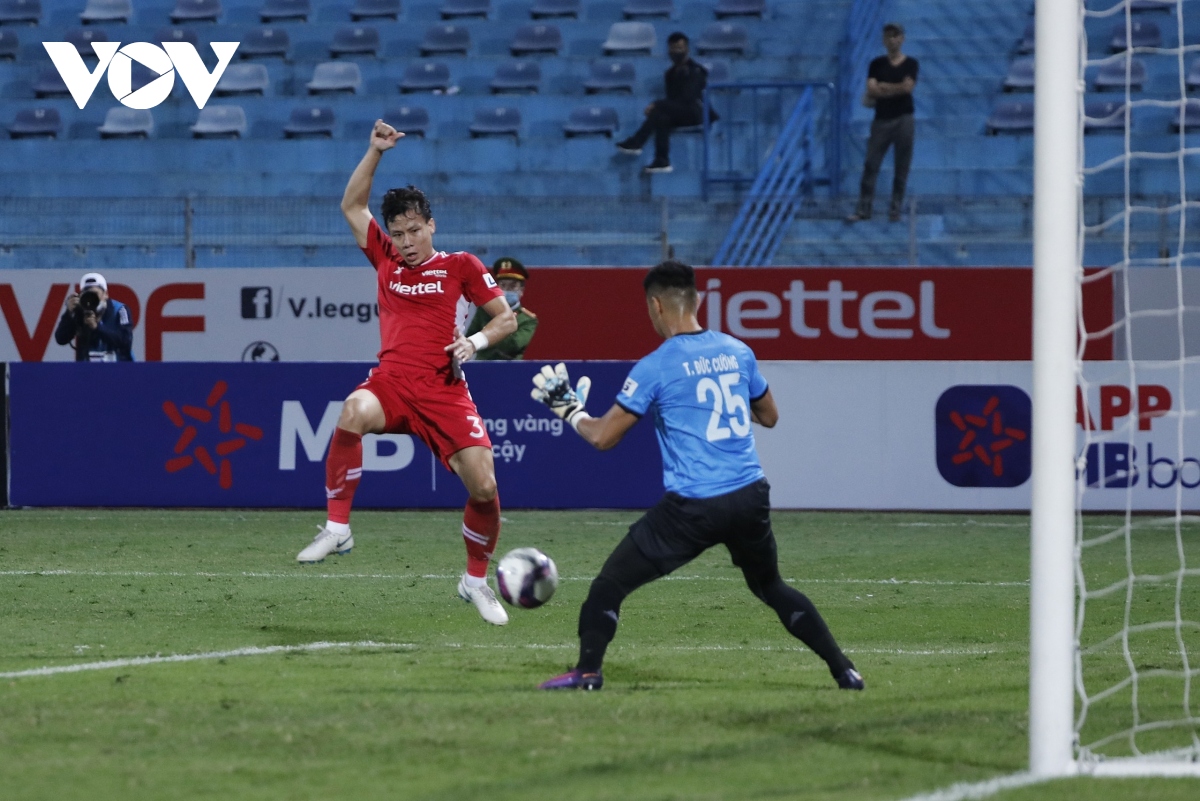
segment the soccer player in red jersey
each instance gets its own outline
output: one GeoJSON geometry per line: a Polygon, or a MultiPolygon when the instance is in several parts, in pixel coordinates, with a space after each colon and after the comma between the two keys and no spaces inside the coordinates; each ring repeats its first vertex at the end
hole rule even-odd
{"type": "Polygon", "coordinates": [[[320,562],[331,553],[346,554],[354,545],[348,522],[353,498],[362,473],[362,436],[369,433],[408,433],[419,437],[448,468],[459,476],[469,493],[461,529],[467,550],[467,569],[458,586],[459,596],[473,603],[487,622],[503,626],[508,617],[487,583],[487,571],[500,532],[500,511],[491,442],[462,375],[461,364],[471,359],[477,351],[503,340],[517,329],[517,320],[491,274],[473,254],[436,252],[432,240],[436,227],[426,196],[414,187],[389,190],[381,201],[386,231],[378,225],[367,205],[373,177],[382,155],[405,136],[382,121],[376,121],[367,152],[349,179],[341,206],[357,242],[376,269],[381,336],[380,365],[347,397],[332,439],[326,464],[327,524],[297,558],[302,563],[320,562]],[[473,306],[482,307],[492,317],[485,327],[469,338],[463,336],[473,306]]]}

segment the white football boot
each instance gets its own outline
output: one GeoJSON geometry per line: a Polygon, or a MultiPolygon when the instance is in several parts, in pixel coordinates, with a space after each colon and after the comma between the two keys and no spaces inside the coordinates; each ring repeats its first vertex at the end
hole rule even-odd
{"type": "Polygon", "coordinates": [[[344,555],[350,553],[354,544],[352,533],[348,532],[340,536],[327,529],[322,527],[312,542],[298,554],[297,561],[303,564],[313,564],[323,562],[325,558],[331,554],[344,555]]]}
{"type": "Polygon", "coordinates": [[[487,584],[475,587],[468,586],[465,581],[467,575],[465,572],[458,585],[457,591],[460,598],[465,601],[473,603],[485,621],[494,625],[506,625],[508,621],[508,615],[493,591],[487,584]]]}

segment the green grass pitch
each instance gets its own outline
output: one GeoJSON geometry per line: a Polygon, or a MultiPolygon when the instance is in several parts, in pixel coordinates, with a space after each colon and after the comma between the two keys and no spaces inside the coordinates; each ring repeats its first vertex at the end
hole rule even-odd
{"type": "MultiPolygon", "coordinates": [[[[537,546],[556,559],[563,579],[555,599],[539,610],[511,612],[511,625],[491,628],[454,595],[464,556],[457,513],[356,513],[354,554],[302,568],[293,560],[323,516],[297,512],[48,510],[0,512],[0,768],[0,798],[20,799],[448,799],[893,799],[1020,771],[1027,765],[1028,520],[1023,516],[777,513],[782,574],[812,598],[868,682],[865,693],[839,692],[821,661],[786,634],[772,612],[749,594],[721,548],[628,599],[600,693],[542,693],[535,685],[574,662],[577,612],[590,580],[636,513],[507,511],[500,549],[537,546]],[[322,642],[376,645],[293,650],[15,677],[12,672],[149,656],[196,655],[322,642]]],[[[1005,792],[1002,799],[1200,798],[1199,780],[1072,780],[1005,792]]],[[[1144,719],[1179,717],[1182,682],[1153,674],[1180,662],[1173,632],[1132,641],[1130,656],[1146,675],[1138,702],[1144,719]]],[[[1140,518],[1132,563],[1139,574],[1178,566],[1173,528],[1140,518]]],[[[1096,739],[1129,723],[1130,691],[1119,691],[1093,709],[1084,735],[1096,739]]],[[[1126,573],[1124,545],[1091,549],[1087,576],[1101,584],[1126,573]]],[[[1173,618],[1174,592],[1149,588],[1132,609],[1133,621],[1173,618]]],[[[1096,689],[1127,675],[1119,644],[1088,659],[1096,689]]],[[[1122,621],[1123,597],[1088,607],[1096,641],[1122,621]]],[[[1184,613],[1200,619],[1200,579],[1188,579],[1184,613]]],[[[1172,729],[1149,744],[1187,744],[1191,731],[1172,729]]],[[[1187,524],[1185,550],[1200,548],[1200,525],[1187,524]]],[[[1089,534],[1118,522],[1088,517],[1089,534]]],[[[1200,637],[1188,641],[1193,668],[1200,659],[1200,637]]]]}

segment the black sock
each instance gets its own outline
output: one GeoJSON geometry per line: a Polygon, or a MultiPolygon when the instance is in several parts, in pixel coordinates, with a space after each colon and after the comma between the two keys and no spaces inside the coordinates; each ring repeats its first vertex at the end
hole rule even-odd
{"type": "Polygon", "coordinates": [[[853,668],[853,664],[839,648],[818,610],[804,594],[789,586],[780,578],[763,588],[763,599],[775,610],[786,629],[811,649],[826,662],[832,675],[836,677],[849,668],[853,668]]]}
{"type": "Polygon", "coordinates": [[[586,673],[600,672],[607,647],[615,636],[619,618],[620,606],[625,596],[617,584],[602,575],[592,582],[588,597],[581,609],[579,621],[580,653],[577,669],[586,673]]]}

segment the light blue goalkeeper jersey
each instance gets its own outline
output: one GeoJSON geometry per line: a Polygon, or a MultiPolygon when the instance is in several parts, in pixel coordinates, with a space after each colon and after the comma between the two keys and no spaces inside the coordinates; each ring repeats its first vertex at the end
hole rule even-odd
{"type": "Polygon", "coordinates": [[[637,416],[652,414],[662,455],[666,489],[688,498],[706,498],[731,492],[764,477],[752,434],[750,403],[764,396],[769,387],[758,370],[754,353],[744,343],[724,333],[708,331],[673,336],[634,366],[615,402],[637,416]]]}

